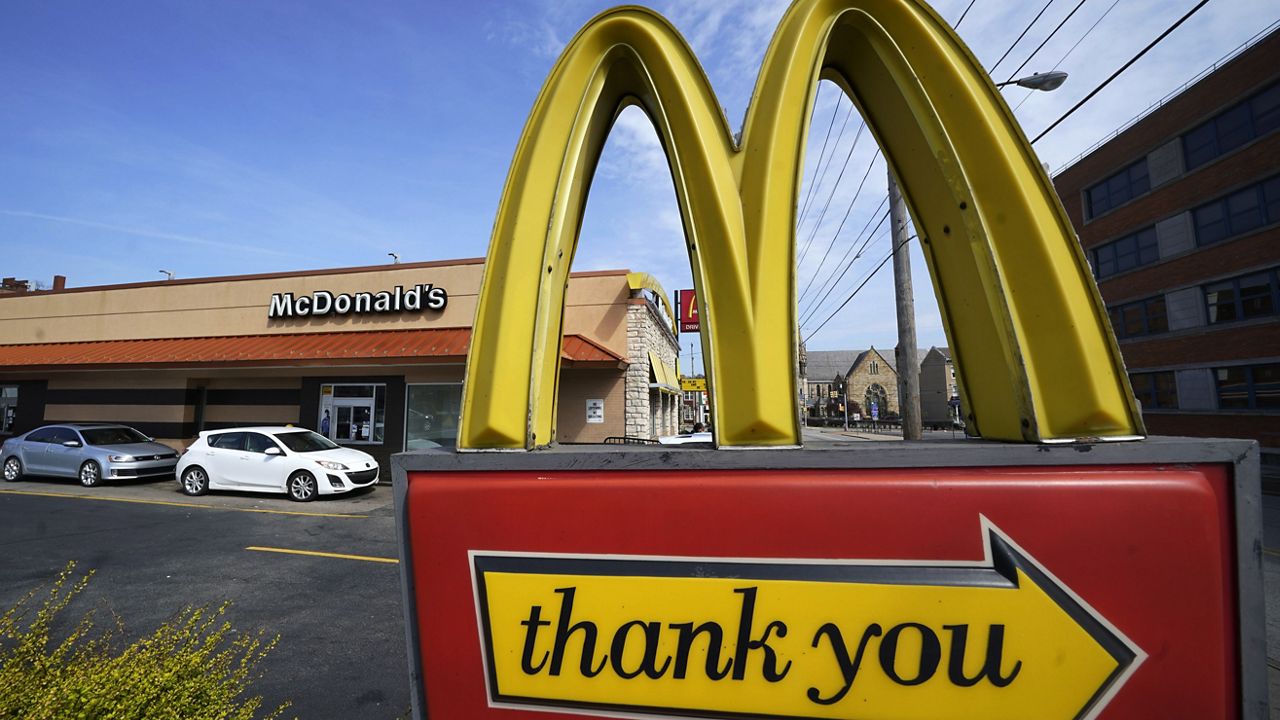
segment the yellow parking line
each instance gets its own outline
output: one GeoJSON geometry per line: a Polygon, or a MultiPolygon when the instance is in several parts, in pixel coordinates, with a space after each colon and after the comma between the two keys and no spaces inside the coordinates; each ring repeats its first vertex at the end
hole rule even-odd
{"type": "Polygon", "coordinates": [[[0,494],[10,494],[49,497],[120,502],[129,503],[194,508],[210,510],[221,510],[256,513],[318,517],[343,518],[367,518],[367,515],[357,515],[264,509],[227,507],[190,503],[113,497],[94,495],[75,495],[64,493],[29,491],[23,490],[0,490],[0,494]]]}
{"type": "Polygon", "coordinates": [[[397,564],[399,559],[336,553],[267,547],[251,546],[245,550],[319,557],[334,558],[372,562],[397,564]]]}
{"type": "Polygon", "coordinates": [[[1269,548],[1264,547],[1263,550],[1264,553],[1270,555],[1280,557],[1280,550],[1269,548]]]}

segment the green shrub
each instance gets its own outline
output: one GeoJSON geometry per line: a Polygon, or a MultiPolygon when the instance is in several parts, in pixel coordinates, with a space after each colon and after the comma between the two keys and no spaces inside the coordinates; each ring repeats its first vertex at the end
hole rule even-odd
{"type": "Polygon", "coordinates": [[[93,573],[72,579],[75,565],[72,561],[49,586],[33,590],[0,616],[0,718],[22,718],[26,720],[129,720],[145,718],[172,718],[176,720],[228,720],[279,719],[288,706],[287,702],[266,716],[258,716],[263,697],[248,694],[249,685],[258,678],[257,665],[275,646],[279,637],[265,639],[263,631],[253,634],[236,633],[224,618],[229,602],[211,612],[208,607],[188,607],[147,636],[121,649],[124,626],[117,617],[112,628],[95,632],[94,611],[86,612],[60,642],[52,635],[54,621],[86,587],[93,573]]]}

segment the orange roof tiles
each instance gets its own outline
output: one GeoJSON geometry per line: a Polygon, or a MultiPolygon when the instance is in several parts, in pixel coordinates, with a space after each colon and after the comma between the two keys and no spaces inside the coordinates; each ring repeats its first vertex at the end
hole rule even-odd
{"type": "MultiPolygon", "coordinates": [[[[339,332],[161,339],[147,339],[13,345],[0,345],[0,369],[47,367],[166,365],[192,366],[225,364],[242,365],[319,365],[358,361],[390,362],[408,360],[428,362],[461,362],[467,353],[471,331],[466,328],[339,332]]],[[[563,339],[561,358],[570,363],[605,363],[616,366],[624,359],[582,336],[570,335],[563,339]]]]}

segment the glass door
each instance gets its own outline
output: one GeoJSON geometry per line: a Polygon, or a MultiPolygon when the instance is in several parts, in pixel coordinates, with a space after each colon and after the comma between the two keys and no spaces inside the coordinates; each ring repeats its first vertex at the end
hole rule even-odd
{"type": "Polygon", "coordinates": [[[331,424],[329,436],[334,441],[340,443],[360,442],[365,443],[372,442],[374,407],[373,399],[355,398],[334,398],[333,405],[336,421],[331,424]]]}

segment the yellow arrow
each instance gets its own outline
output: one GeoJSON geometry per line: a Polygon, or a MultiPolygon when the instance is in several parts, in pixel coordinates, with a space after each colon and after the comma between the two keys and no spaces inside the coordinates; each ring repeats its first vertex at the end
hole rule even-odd
{"type": "Polygon", "coordinates": [[[1032,718],[1048,720],[1096,717],[1146,656],[1142,651],[984,518],[985,558],[980,562],[802,561],[584,556],[475,552],[471,553],[492,706],[557,708],[672,717],[874,718],[879,719],[1032,718]]]}

